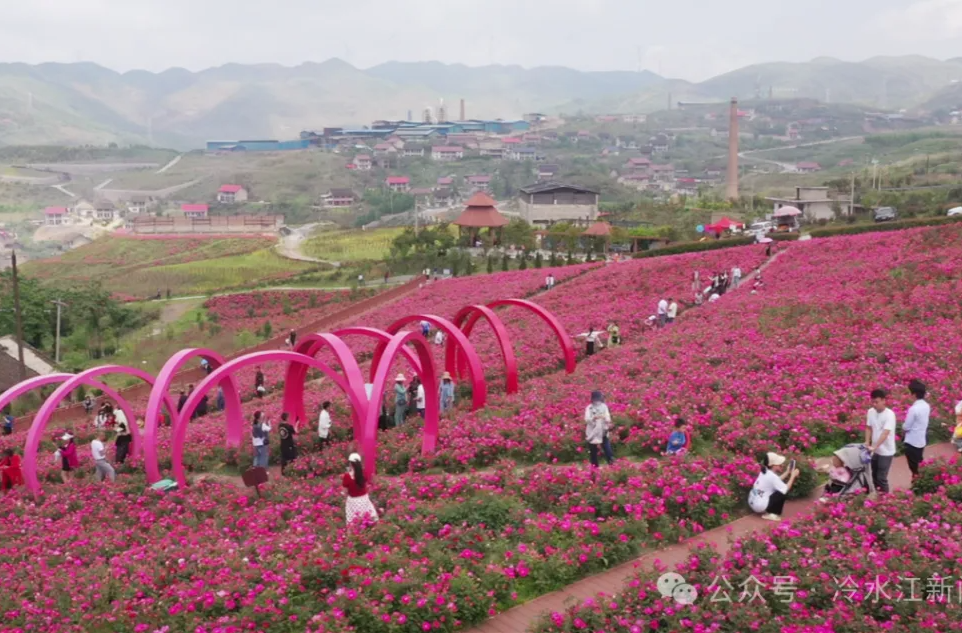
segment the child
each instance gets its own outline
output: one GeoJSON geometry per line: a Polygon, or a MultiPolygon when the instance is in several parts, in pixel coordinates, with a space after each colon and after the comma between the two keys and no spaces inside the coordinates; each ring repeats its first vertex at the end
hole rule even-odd
{"type": "Polygon", "coordinates": [[[687,421],[682,418],[678,418],[675,422],[675,430],[670,434],[665,455],[681,455],[685,453],[688,445],[688,436],[686,431],[687,425],[687,421]]]}

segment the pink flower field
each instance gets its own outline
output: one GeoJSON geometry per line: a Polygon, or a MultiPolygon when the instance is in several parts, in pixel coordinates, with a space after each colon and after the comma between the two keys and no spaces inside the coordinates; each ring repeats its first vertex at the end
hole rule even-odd
{"type": "MultiPolygon", "coordinates": [[[[739,265],[747,275],[766,261],[759,246],[556,269],[557,288],[543,293],[544,269],[439,281],[360,319],[359,324],[384,327],[406,314],[429,313],[451,318],[461,306],[507,297],[528,298],[552,311],[571,336],[618,321],[625,344],[584,358],[571,376],[560,371],[558,344],[545,324],[515,308],[499,311],[511,335],[522,377],[519,394],[505,395],[500,355],[490,330],[481,324],[472,336],[489,380],[488,407],[472,413],[463,392],[457,409],[442,421],[438,451],[422,457],[418,422],[380,433],[372,498],[383,515],[377,525],[345,526],[340,476],[354,448],[347,402],[328,381],[310,383],[307,404],[311,412],[326,398],[335,402],[333,444],[320,453],[314,446],[313,421],[296,436],[301,454],[284,479],[270,482],[262,500],[237,485],[237,473],[251,465],[250,447],[226,451],[222,416],[216,412],[190,424],[185,462],[198,480],[188,489],[165,494],[145,492],[142,465],[128,459],[113,486],[96,485],[88,447],[93,428],[75,425],[81,448],[80,477],[64,487],[48,441],[42,459],[45,498],[38,504],[20,488],[0,499],[0,570],[8,580],[0,597],[5,631],[197,631],[418,632],[463,630],[504,609],[635,557],[644,550],[677,542],[743,515],[759,452],[778,449],[804,462],[860,438],[870,389],[887,388],[900,422],[911,399],[904,385],[914,377],[928,384],[933,419],[928,440],[938,441],[962,390],[962,226],[948,226],[793,243],[763,271],[763,286],[754,294],[748,282],[716,303],[690,307],[691,278],[739,265]],[[586,463],[583,412],[591,389],[603,390],[613,416],[616,464],[593,473],[586,463]],[[694,442],[688,457],[659,457],[677,416],[688,418],[694,442]],[[662,296],[678,298],[682,316],[665,330],[642,326],[662,296]]],[[[714,576],[725,575],[736,588],[751,575],[769,589],[787,575],[798,585],[793,601],[729,607],[704,601],[683,609],[657,592],[654,575],[642,574],[621,595],[576,606],[534,625],[539,633],[577,631],[839,631],[960,630],[955,605],[836,601],[826,592],[834,577],[958,576],[962,487],[957,462],[930,464],[911,494],[828,505],[765,536],[741,541],[725,556],[697,549],[679,572],[705,596],[714,576]]],[[[210,303],[222,324],[289,316],[294,324],[313,310],[339,309],[339,295],[306,292],[210,303]]],[[[244,406],[275,421],[283,411],[278,391],[244,406]]],[[[818,482],[807,467],[794,495],[806,495],[818,482]]],[[[169,429],[160,429],[162,468],[169,468],[169,429]]],[[[23,446],[23,432],[0,439],[0,448],[23,446]]],[[[269,384],[283,380],[283,367],[267,366],[269,384]]],[[[349,341],[365,361],[369,343],[349,341]]],[[[276,436],[271,438],[272,465],[279,460],[276,436]]],[[[253,377],[243,374],[242,393],[249,394],[253,377]]]]}

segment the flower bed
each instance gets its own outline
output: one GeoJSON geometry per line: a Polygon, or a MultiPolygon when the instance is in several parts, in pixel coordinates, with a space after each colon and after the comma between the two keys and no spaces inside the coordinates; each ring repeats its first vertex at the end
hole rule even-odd
{"type": "Polygon", "coordinates": [[[373,295],[374,291],[361,290],[353,293],[349,291],[294,290],[290,291],[267,291],[217,296],[207,300],[204,306],[208,311],[209,319],[232,331],[246,330],[252,332],[261,329],[266,322],[270,322],[275,335],[283,333],[292,328],[297,328],[346,307],[350,304],[373,295]]]}

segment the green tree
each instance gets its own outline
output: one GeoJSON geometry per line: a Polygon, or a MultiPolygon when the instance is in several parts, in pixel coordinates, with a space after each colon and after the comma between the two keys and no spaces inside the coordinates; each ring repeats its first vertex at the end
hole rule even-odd
{"type": "Polygon", "coordinates": [[[488,256],[487,258],[487,262],[486,269],[487,273],[490,274],[494,272],[494,257],[492,256],[488,256]]]}
{"type": "Polygon", "coordinates": [[[541,269],[543,266],[543,257],[540,250],[536,252],[534,260],[534,267],[537,269],[541,269]]]}
{"type": "Polygon", "coordinates": [[[517,248],[528,249],[535,249],[535,231],[533,226],[518,218],[514,218],[502,230],[502,244],[513,245],[517,248]]]}
{"type": "Polygon", "coordinates": [[[509,259],[506,253],[502,256],[501,265],[501,270],[505,272],[509,270],[509,259]]]}

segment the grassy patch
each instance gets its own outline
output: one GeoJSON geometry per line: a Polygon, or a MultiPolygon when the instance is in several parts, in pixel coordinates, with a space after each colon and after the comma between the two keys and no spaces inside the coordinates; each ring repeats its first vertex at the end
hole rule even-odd
{"type": "Polygon", "coordinates": [[[302,251],[307,255],[325,260],[347,262],[381,260],[388,256],[393,240],[402,233],[403,228],[386,228],[367,231],[357,230],[335,231],[326,230],[316,233],[302,244],[302,251]]]}

